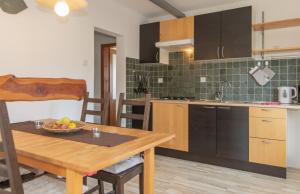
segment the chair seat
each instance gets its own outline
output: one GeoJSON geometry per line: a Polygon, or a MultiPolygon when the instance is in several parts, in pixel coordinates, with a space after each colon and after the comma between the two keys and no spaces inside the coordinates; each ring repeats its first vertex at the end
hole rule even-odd
{"type": "Polygon", "coordinates": [[[120,162],[114,165],[107,168],[103,169],[103,171],[108,172],[114,174],[118,174],[124,171],[144,162],[143,158],[140,156],[133,156],[126,160],[120,162]]]}

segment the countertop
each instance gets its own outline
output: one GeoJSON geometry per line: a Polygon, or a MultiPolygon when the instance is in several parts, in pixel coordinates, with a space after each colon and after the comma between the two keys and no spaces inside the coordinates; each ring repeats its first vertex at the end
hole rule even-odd
{"type": "MultiPolygon", "coordinates": [[[[268,105],[262,104],[259,102],[249,102],[233,101],[229,101],[221,103],[221,102],[211,100],[163,100],[155,98],[151,99],[152,104],[153,103],[169,103],[188,104],[202,105],[213,106],[228,106],[247,107],[252,107],[271,108],[278,108],[296,110],[300,110],[300,104],[272,104],[268,105]]],[[[140,99],[135,99],[138,100],[140,99]]]]}

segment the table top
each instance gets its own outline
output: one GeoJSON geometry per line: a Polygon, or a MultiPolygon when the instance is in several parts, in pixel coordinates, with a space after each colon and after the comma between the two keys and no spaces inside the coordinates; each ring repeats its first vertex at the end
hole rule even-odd
{"type": "Polygon", "coordinates": [[[94,127],[98,127],[102,131],[124,135],[128,135],[137,137],[136,139],[114,147],[106,147],[94,145],[56,138],[37,135],[19,131],[13,130],[14,141],[18,156],[23,156],[65,168],[74,170],[83,174],[93,173],[104,168],[105,168],[146,150],[157,146],[160,144],[170,140],[174,138],[174,134],[159,133],[133,129],[109,126],[89,124],[84,128],[90,130],[94,127]]]}

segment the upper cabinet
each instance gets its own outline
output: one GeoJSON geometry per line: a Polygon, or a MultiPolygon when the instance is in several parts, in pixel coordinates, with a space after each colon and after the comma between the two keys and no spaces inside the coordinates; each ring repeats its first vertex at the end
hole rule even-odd
{"type": "Polygon", "coordinates": [[[185,39],[189,39],[194,38],[194,17],[186,17],[184,18],[169,20],[160,22],[160,40],[161,42],[166,41],[180,40],[185,39]]]}
{"type": "Polygon", "coordinates": [[[195,60],[223,59],[228,58],[233,58],[252,57],[252,7],[246,7],[220,12],[201,15],[195,17],[195,60]]]}
{"type": "Polygon", "coordinates": [[[211,14],[200,15],[195,17],[195,40],[194,45],[195,49],[194,50],[195,60],[199,60],[218,59],[220,58],[220,50],[221,38],[220,34],[221,30],[221,14],[219,13],[209,13],[211,14]]]}
{"type": "Polygon", "coordinates": [[[159,62],[159,50],[155,45],[156,42],[159,42],[160,36],[159,38],[160,30],[160,23],[158,22],[154,23],[146,24],[140,26],[140,62],[143,63],[155,63],[159,62]]]}

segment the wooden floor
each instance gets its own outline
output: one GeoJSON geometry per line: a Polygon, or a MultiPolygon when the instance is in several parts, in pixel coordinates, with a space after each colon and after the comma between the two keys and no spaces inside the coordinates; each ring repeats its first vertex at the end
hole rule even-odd
{"type": "MultiPolygon", "coordinates": [[[[156,177],[155,194],[234,194],[300,194],[300,170],[292,169],[288,169],[288,179],[283,179],[235,170],[209,165],[170,158],[166,157],[158,156],[156,158],[156,177]]],[[[64,183],[60,181],[54,180],[50,177],[44,176],[30,183],[25,184],[26,193],[31,194],[55,194],[64,193],[64,183]]],[[[126,194],[138,194],[138,179],[134,179],[134,180],[126,184],[126,194]]],[[[89,179],[89,184],[91,185],[95,184],[95,181],[89,179]]],[[[106,185],[106,189],[110,189],[111,185],[106,185]]]]}

